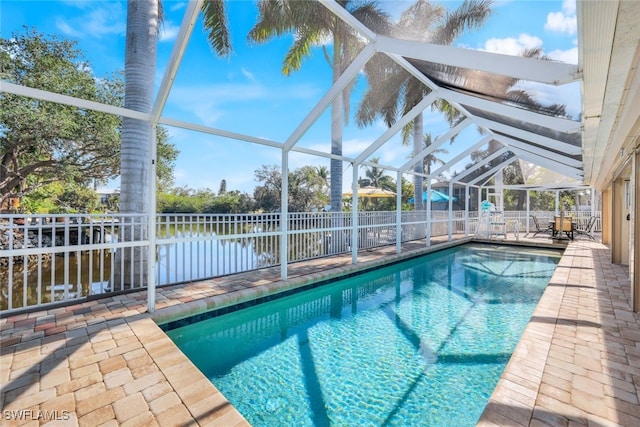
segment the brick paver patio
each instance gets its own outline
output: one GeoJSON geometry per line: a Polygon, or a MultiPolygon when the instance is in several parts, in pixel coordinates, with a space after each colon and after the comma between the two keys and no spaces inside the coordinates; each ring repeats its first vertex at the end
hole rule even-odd
{"type": "MultiPolygon", "coordinates": [[[[0,318],[1,342],[0,368],[2,425],[109,425],[140,426],[215,425],[224,426],[247,425],[246,421],[178,349],[160,329],[156,323],[232,304],[312,282],[414,255],[425,250],[424,242],[405,245],[401,255],[395,255],[395,247],[361,253],[358,266],[352,265],[350,255],[323,259],[290,265],[288,283],[280,282],[278,268],[158,289],[157,310],[153,315],[146,313],[146,292],[138,292],[85,302],[80,304],[0,318]]],[[[551,425],[627,426],[640,425],[640,315],[630,312],[630,286],[625,267],[610,264],[610,251],[600,243],[577,240],[570,243],[480,421],[479,425],[551,425]]]]}

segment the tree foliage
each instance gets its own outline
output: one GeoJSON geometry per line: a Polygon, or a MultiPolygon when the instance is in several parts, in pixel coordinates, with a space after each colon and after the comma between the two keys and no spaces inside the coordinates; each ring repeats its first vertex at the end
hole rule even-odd
{"type": "MultiPolygon", "coordinates": [[[[54,103],[3,92],[0,96],[0,198],[24,196],[54,182],[63,182],[81,186],[106,182],[120,174],[120,134],[121,118],[113,115],[54,103]]],[[[76,42],[42,34],[34,29],[25,29],[24,33],[14,34],[9,38],[0,38],[0,78],[16,84],[116,106],[123,106],[124,86],[121,73],[104,78],[96,78],[76,42]]],[[[166,129],[158,128],[158,185],[167,189],[173,182],[173,167],[178,151],[169,143],[166,129]]]]}
{"type": "MultiPolygon", "coordinates": [[[[0,197],[21,196],[39,187],[55,181],[86,183],[92,180],[105,180],[116,176],[118,171],[118,157],[113,154],[117,152],[119,141],[118,129],[119,119],[110,115],[11,94],[4,92],[0,96],[0,146],[1,150],[0,185],[0,197]]],[[[35,30],[29,30],[22,34],[16,34],[7,39],[0,39],[0,72],[1,78],[17,84],[80,98],[112,104],[114,100],[113,81],[94,79],[89,65],[83,58],[75,42],[42,35],[35,30]]]]}
{"type": "MultiPolygon", "coordinates": [[[[288,206],[290,212],[307,212],[322,209],[329,199],[326,191],[326,179],[319,173],[319,169],[312,166],[304,166],[289,173],[289,181],[288,206]]],[[[263,165],[260,169],[255,171],[255,180],[263,184],[254,189],[254,199],[258,208],[268,212],[274,212],[280,210],[281,202],[282,174],[279,167],[263,165]]]]}

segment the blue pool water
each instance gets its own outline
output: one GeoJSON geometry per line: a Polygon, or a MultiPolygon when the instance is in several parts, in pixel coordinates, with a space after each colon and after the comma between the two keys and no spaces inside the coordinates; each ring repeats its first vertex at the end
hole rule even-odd
{"type": "Polygon", "coordinates": [[[253,426],[383,426],[473,426],[478,419],[554,270],[562,253],[556,251],[504,246],[465,245],[386,267],[262,304],[168,330],[168,335],[253,426]]]}

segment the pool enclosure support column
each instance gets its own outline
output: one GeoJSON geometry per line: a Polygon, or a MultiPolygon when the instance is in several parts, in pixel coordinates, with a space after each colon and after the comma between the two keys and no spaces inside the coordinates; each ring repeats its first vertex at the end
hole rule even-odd
{"type": "Polygon", "coordinates": [[[352,264],[357,264],[358,258],[357,251],[358,253],[358,170],[359,164],[353,161],[352,166],[352,174],[353,172],[352,181],[352,225],[351,238],[352,260],[352,264]]]}
{"type": "Polygon", "coordinates": [[[453,200],[452,196],[453,192],[453,181],[449,181],[449,189],[448,212],[448,242],[452,241],[453,221],[453,200]]]}
{"type": "Polygon", "coordinates": [[[526,189],[526,221],[525,219],[526,226],[526,234],[530,233],[529,232],[530,216],[530,190],[526,189]]]}
{"type": "Polygon", "coordinates": [[[280,239],[280,260],[281,280],[285,282],[288,278],[288,150],[284,149],[282,150],[281,185],[281,202],[280,225],[281,234],[280,239]]]}
{"type": "Polygon", "coordinates": [[[150,154],[149,182],[150,188],[149,195],[148,231],[147,229],[148,237],[147,272],[147,310],[151,313],[155,311],[156,293],[156,222],[157,218],[156,209],[157,199],[156,195],[157,143],[157,126],[152,123],[148,123],[151,128],[150,136],[151,140],[150,143],[151,147],[150,154]]]}
{"type": "Polygon", "coordinates": [[[431,246],[431,190],[432,192],[431,185],[431,177],[427,181],[427,190],[426,213],[426,246],[429,247],[431,246]]]}
{"type": "Polygon", "coordinates": [[[155,311],[156,288],[156,232],[157,204],[156,195],[157,143],[157,127],[179,67],[202,6],[203,0],[196,0],[188,3],[170,58],[152,108],[149,124],[152,128],[150,158],[151,165],[150,172],[150,184],[148,230],[149,248],[147,269],[148,291],[147,303],[149,312],[155,311]]]}
{"type": "Polygon", "coordinates": [[[559,215],[560,198],[559,197],[559,190],[555,190],[555,215],[559,215]]]}
{"type": "Polygon", "coordinates": [[[469,211],[469,185],[465,183],[465,206],[464,219],[464,223],[465,237],[468,237],[468,231],[469,211]]]}
{"type": "Polygon", "coordinates": [[[640,165],[640,150],[637,149],[631,153],[631,159],[630,194],[629,223],[630,236],[629,247],[629,275],[631,284],[632,304],[633,311],[637,313],[640,312],[640,255],[638,251],[640,248],[640,222],[638,214],[640,194],[640,175],[639,171],[640,165]]]}
{"type": "Polygon", "coordinates": [[[401,249],[402,215],[402,173],[398,171],[397,173],[396,186],[396,253],[401,254],[401,249]]]}

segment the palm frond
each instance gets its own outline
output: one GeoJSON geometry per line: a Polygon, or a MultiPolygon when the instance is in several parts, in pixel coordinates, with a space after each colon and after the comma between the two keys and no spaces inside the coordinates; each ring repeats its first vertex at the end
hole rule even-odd
{"type": "Polygon", "coordinates": [[[223,0],[208,0],[203,3],[202,8],[205,29],[208,31],[207,37],[211,45],[218,54],[222,56],[226,56],[230,54],[232,50],[230,39],[229,27],[224,5],[223,0]]]}
{"type": "Polygon", "coordinates": [[[468,29],[479,29],[491,13],[492,0],[465,0],[462,5],[452,12],[447,14],[444,24],[438,30],[435,36],[434,42],[440,44],[449,45],[461,34],[468,29]]]}

